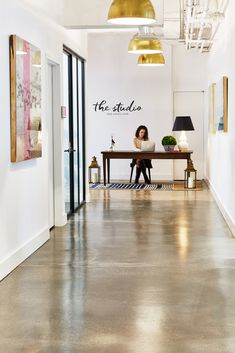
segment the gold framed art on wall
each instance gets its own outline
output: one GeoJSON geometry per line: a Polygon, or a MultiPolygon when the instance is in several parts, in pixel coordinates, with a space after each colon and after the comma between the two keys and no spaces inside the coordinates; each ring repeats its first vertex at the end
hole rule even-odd
{"type": "Polygon", "coordinates": [[[17,162],[37,158],[42,156],[41,125],[41,54],[40,50],[25,40],[15,35],[10,35],[10,68],[11,90],[11,162],[17,162]]]}
{"type": "Polygon", "coordinates": [[[214,83],[212,83],[209,87],[209,91],[208,93],[209,97],[208,101],[209,105],[209,132],[213,134],[216,133],[215,126],[215,88],[216,84],[214,83]]]}
{"type": "Polygon", "coordinates": [[[214,99],[215,103],[214,108],[214,121],[215,131],[222,132],[228,132],[228,77],[224,76],[223,75],[222,79],[217,82],[215,86],[214,99]]]}

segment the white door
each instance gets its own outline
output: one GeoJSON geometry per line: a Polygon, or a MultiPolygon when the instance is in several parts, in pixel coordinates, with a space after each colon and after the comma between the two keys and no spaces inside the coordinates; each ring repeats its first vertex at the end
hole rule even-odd
{"type": "MultiPolygon", "coordinates": [[[[194,126],[195,131],[187,131],[186,133],[189,145],[189,149],[193,150],[192,158],[194,165],[194,167],[197,171],[197,179],[204,179],[204,92],[201,91],[197,92],[186,92],[174,92],[174,118],[177,116],[191,116],[192,122],[194,126]]],[[[180,180],[184,179],[184,170],[186,167],[186,161],[176,160],[174,162],[174,180],[180,180]]],[[[173,132],[178,142],[180,133],[181,132],[173,132]]]]}
{"type": "Polygon", "coordinates": [[[54,193],[54,140],[53,117],[53,65],[48,62],[48,85],[47,100],[48,128],[48,157],[49,185],[49,228],[52,228],[55,224],[54,193]]]}

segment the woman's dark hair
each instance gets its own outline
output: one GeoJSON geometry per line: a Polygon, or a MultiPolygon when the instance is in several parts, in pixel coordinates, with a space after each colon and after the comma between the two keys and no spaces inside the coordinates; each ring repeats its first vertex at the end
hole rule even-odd
{"type": "Polygon", "coordinates": [[[141,130],[145,130],[144,139],[145,141],[148,140],[148,130],[146,126],[142,125],[140,125],[137,129],[135,135],[137,139],[139,136],[140,129],[141,130]]]}

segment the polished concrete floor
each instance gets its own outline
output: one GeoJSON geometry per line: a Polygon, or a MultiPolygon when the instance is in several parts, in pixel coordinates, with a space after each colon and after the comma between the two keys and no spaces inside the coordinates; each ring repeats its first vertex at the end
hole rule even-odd
{"type": "Polygon", "coordinates": [[[0,353],[206,353],[235,353],[235,241],[208,190],[198,192],[156,191],[93,190],[91,201],[72,218],[66,227],[54,230],[50,241],[33,255],[4,280],[0,284],[0,353]]]}

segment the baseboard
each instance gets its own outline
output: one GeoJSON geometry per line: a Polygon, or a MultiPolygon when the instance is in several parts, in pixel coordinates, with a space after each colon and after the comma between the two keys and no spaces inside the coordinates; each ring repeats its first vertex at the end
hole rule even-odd
{"type": "Polygon", "coordinates": [[[1,280],[5,277],[31,255],[47,241],[50,237],[48,228],[44,228],[40,233],[33,237],[31,239],[14,251],[4,259],[0,262],[0,280],[1,280]]]}
{"type": "Polygon", "coordinates": [[[205,178],[204,180],[208,186],[218,206],[218,207],[224,218],[234,237],[235,237],[235,223],[233,219],[224,207],[221,201],[214,188],[209,179],[210,178],[205,178]]]}

